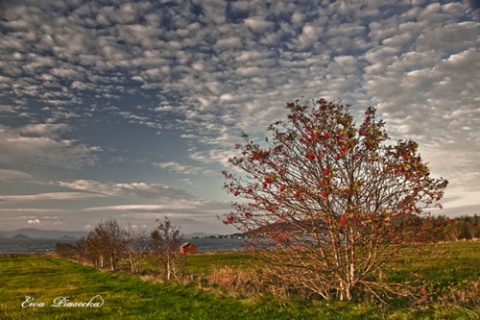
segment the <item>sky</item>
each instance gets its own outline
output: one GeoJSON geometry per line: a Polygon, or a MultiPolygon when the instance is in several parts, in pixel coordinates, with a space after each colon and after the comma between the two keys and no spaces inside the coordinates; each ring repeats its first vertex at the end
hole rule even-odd
{"type": "Polygon", "coordinates": [[[269,123],[286,118],[286,102],[298,99],[325,98],[351,104],[351,112],[358,118],[369,107],[375,107],[394,143],[396,139],[413,139],[419,143],[421,157],[430,164],[433,176],[450,180],[440,214],[451,216],[480,213],[480,1],[367,0],[355,1],[252,1],[196,0],[187,1],[53,0],[0,0],[0,231],[27,227],[64,230],[89,230],[102,220],[109,218],[150,230],[166,215],[186,233],[197,232],[226,234],[236,231],[223,225],[216,217],[229,212],[232,199],[223,189],[222,170],[233,170],[227,164],[243,131],[258,139],[265,135],[269,123]]]}

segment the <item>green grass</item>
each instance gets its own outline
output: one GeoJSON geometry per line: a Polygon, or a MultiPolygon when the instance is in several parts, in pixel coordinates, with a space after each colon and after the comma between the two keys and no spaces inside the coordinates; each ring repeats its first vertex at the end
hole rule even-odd
{"type": "Polygon", "coordinates": [[[141,319],[296,319],[315,318],[319,313],[312,301],[302,301],[286,306],[272,298],[260,301],[251,299],[236,299],[200,289],[193,285],[185,285],[170,283],[147,283],[136,277],[102,272],[94,268],[75,264],[61,259],[46,257],[24,257],[20,258],[0,258],[0,271],[2,276],[0,282],[0,319],[141,319]],[[99,308],[56,308],[51,306],[54,299],[63,296],[69,296],[71,301],[85,302],[97,295],[101,295],[105,303],[99,308]],[[36,302],[46,302],[46,307],[21,308],[26,296],[34,297],[36,302]]]}
{"type": "Polygon", "coordinates": [[[249,268],[253,267],[257,259],[251,252],[221,252],[217,253],[211,253],[197,254],[189,256],[185,264],[185,272],[193,274],[201,274],[205,275],[211,273],[214,268],[231,267],[229,268],[240,269],[249,268]]]}
{"type": "MultiPolygon", "coordinates": [[[[256,297],[236,297],[219,289],[201,288],[196,284],[160,283],[146,282],[137,277],[100,271],[94,268],[51,257],[0,258],[0,319],[169,319],[480,319],[480,307],[476,293],[480,294],[480,242],[438,244],[432,255],[406,255],[399,258],[395,267],[386,277],[390,281],[409,281],[428,288],[429,300],[424,304],[414,307],[403,307],[399,304],[383,308],[374,305],[314,300],[297,300],[286,302],[274,297],[264,295],[256,297]],[[100,308],[56,308],[51,306],[54,298],[66,296],[73,302],[86,302],[96,295],[101,295],[105,303],[100,308]],[[36,302],[46,302],[46,307],[21,308],[26,296],[34,297],[36,302]],[[471,287],[479,285],[478,291],[471,287]]],[[[186,272],[206,276],[216,268],[228,267],[234,269],[250,268],[253,257],[248,253],[233,253],[199,254],[190,256],[185,265],[186,272]]]]}
{"type": "Polygon", "coordinates": [[[455,243],[450,243],[438,244],[428,251],[428,256],[422,253],[416,254],[415,253],[402,255],[397,261],[398,265],[389,277],[389,281],[404,281],[407,279],[420,285],[422,283],[428,286],[429,293],[439,296],[452,290],[462,288],[474,282],[480,282],[480,242],[459,242],[455,243]]]}

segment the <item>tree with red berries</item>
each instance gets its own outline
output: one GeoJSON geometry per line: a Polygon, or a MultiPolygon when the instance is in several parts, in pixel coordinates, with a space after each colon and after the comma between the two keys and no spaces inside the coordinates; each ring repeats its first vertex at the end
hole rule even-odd
{"type": "Polygon", "coordinates": [[[265,270],[290,289],[318,295],[326,299],[354,300],[360,293],[370,292],[375,295],[386,287],[379,278],[381,268],[400,249],[413,242],[428,240],[428,230],[417,229],[418,219],[428,207],[440,206],[439,201],[447,184],[447,180],[431,178],[428,166],[417,153],[417,143],[409,140],[389,144],[383,121],[376,118],[374,108],[367,109],[362,123],[357,127],[347,105],[320,99],[306,102],[298,101],[286,104],[289,112],[287,121],[277,121],[269,126],[272,136],[261,145],[249,140],[248,135],[244,134],[245,143],[235,145],[242,154],[229,160],[242,174],[224,173],[226,191],[242,199],[233,204],[234,211],[224,216],[223,222],[237,227],[249,236],[249,244],[263,254],[265,270]]]}

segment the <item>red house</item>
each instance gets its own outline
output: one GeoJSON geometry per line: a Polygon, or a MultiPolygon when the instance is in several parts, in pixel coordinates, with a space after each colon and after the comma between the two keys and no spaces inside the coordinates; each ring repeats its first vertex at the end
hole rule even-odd
{"type": "Polygon", "coordinates": [[[180,247],[180,253],[196,253],[196,246],[193,244],[189,242],[184,242],[180,247]]]}

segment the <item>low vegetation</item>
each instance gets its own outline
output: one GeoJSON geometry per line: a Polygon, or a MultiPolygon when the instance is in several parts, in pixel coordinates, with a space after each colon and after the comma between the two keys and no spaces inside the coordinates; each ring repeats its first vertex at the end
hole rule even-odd
{"type": "Polygon", "coordinates": [[[140,277],[121,271],[102,271],[97,268],[74,263],[66,260],[52,257],[21,257],[0,259],[0,319],[83,319],[90,318],[109,319],[121,317],[125,319],[432,319],[480,319],[480,242],[475,241],[450,243],[442,243],[423,251],[422,255],[412,252],[400,256],[381,276],[385,281],[411,287],[418,293],[415,300],[399,296],[382,305],[375,300],[351,302],[329,301],[312,297],[307,298],[291,293],[283,298],[280,291],[275,294],[262,291],[271,284],[257,272],[258,260],[249,252],[227,252],[190,255],[183,263],[184,275],[180,280],[167,282],[153,273],[154,269],[140,277]],[[70,303],[87,302],[96,296],[101,296],[104,304],[98,307],[52,307],[53,301],[59,297],[68,297],[70,303]],[[22,308],[27,296],[32,297],[35,303],[46,302],[44,307],[39,306],[22,308]]]}

